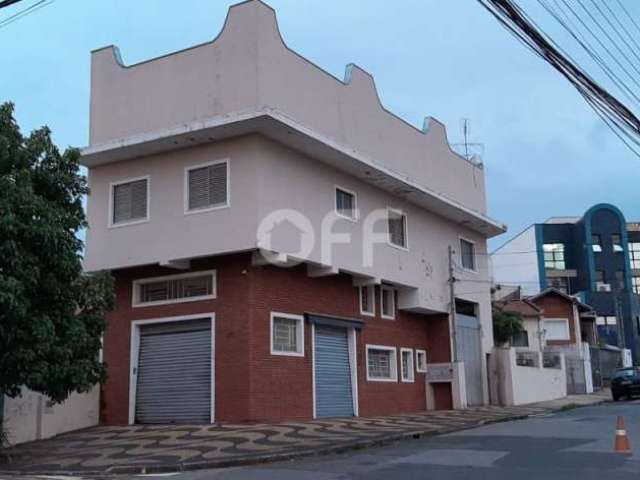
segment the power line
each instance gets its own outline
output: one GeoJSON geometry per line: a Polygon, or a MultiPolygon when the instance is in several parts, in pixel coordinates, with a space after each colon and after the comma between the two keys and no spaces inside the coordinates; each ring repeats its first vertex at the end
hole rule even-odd
{"type": "Polygon", "coordinates": [[[3,8],[7,7],[20,1],[22,0],[3,0],[5,1],[0,1],[0,9],[3,8]]]}
{"type": "MultiPolygon", "coordinates": [[[[640,121],[630,109],[590,76],[558,43],[538,26],[525,11],[516,4],[514,0],[477,0],[494,18],[526,47],[548,63],[569,81],[607,126],[636,156],[640,157],[640,121]]],[[[627,74],[637,83],[636,79],[627,70],[627,74]]],[[[611,55],[615,62],[620,64],[615,55],[611,55]]],[[[610,52],[609,48],[600,41],[603,47],[610,52]]],[[[585,23],[586,28],[593,33],[585,23]]]]}
{"type": "Polygon", "coordinates": [[[538,0],[538,2],[564,29],[583,49],[602,70],[605,74],[622,92],[631,101],[640,107],[640,97],[610,68],[591,43],[575,24],[567,12],[566,13],[558,0],[553,0],[556,9],[553,8],[543,0],[538,0]],[[561,14],[563,18],[559,18],[561,14]]]}
{"type": "Polygon", "coordinates": [[[0,22],[0,29],[7,26],[12,23],[33,13],[40,9],[45,7],[55,2],[55,0],[40,0],[28,7],[8,17],[0,22]]]}
{"type": "Polygon", "coordinates": [[[621,1],[622,0],[617,0],[617,2],[621,8],[625,13],[630,20],[633,25],[635,26],[639,33],[640,33],[640,27],[635,21],[628,11],[624,6],[621,1]]]}

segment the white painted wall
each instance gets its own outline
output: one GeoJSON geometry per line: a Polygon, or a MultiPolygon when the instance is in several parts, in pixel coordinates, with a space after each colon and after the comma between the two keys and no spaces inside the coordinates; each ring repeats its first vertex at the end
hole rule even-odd
{"type": "Polygon", "coordinates": [[[66,432],[97,425],[99,420],[99,387],[96,387],[89,392],[84,394],[73,393],[63,404],[50,405],[47,398],[43,395],[24,388],[20,397],[14,398],[4,397],[4,413],[3,424],[9,435],[10,444],[17,444],[51,437],[66,432]]]}
{"type": "Polygon", "coordinates": [[[542,322],[536,317],[522,316],[522,324],[523,328],[527,331],[529,342],[529,347],[514,347],[518,350],[524,350],[543,351],[543,346],[541,340],[543,332],[542,333],[543,326],[539,324],[542,322]]]}
{"type": "Polygon", "coordinates": [[[535,226],[532,225],[500,247],[491,254],[491,266],[493,282],[510,285],[518,285],[522,287],[523,296],[533,295],[540,292],[540,281],[536,248],[535,226]]]}
{"type": "MultiPolygon", "coordinates": [[[[401,286],[399,308],[446,312],[448,308],[448,246],[452,245],[456,251],[456,261],[459,265],[459,236],[475,241],[478,267],[477,272],[458,271],[457,296],[480,304],[480,313],[487,349],[492,345],[488,266],[486,239],[474,232],[282,145],[258,135],[183,150],[178,153],[158,155],[96,167],[90,170],[91,195],[88,201],[88,229],[85,262],[86,270],[109,269],[253,249],[257,247],[257,232],[260,221],[276,210],[295,208],[309,219],[318,240],[308,259],[319,264],[323,261],[320,238],[322,221],[328,213],[334,219],[335,185],[356,192],[360,218],[356,223],[341,218],[335,223],[334,232],[351,234],[351,243],[334,245],[331,251],[331,265],[349,273],[378,278],[401,286]],[[230,208],[184,215],[184,167],[223,158],[229,158],[230,182],[230,208]],[[108,228],[108,204],[110,183],[138,176],[150,176],[150,219],[147,223],[108,228]],[[370,212],[388,207],[399,208],[407,214],[409,250],[401,250],[385,243],[374,245],[373,266],[363,265],[363,238],[364,220],[370,212]]],[[[286,228],[273,230],[271,244],[274,251],[290,253],[298,248],[294,232],[286,228]]],[[[385,232],[385,223],[380,221],[375,231],[385,232]]]]}
{"type": "Polygon", "coordinates": [[[526,404],[561,398],[567,396],[565,363],[562,355],[561,369],[547,368],[542,368],[542,353],[538,351],[539,359],[539,367],[525,367],[516,365],[516,348],[494,348],[491,357],[490,371],[494,387],[492,391],[497,392],[497,400],[500,404],[509,406],[526,404]]]}
{"type": "MultiPolygon", "coordinates": [[[[347,66],[344,80],[339,80],[287,47],[280,36],[274,11],[262,2],[251,0],[231,7],[222,31],[214,41],[130,66],[124,66],[115,47],[100,48],[92,53],[91,79],[90,144],[94,145],[233,113],[261,111],[267,108],[277,111],[331,140],[370,157],[377,162],[478,212],[486,212],[485,186],[483,169],[453,152],[449,146],[444,125],[428,117],[423,129],[416,128],[388,111],[381,105],[372,76],[355,65],[347,66]]],[[[397,75],[412,75],[408,68],[397,75]]]]}

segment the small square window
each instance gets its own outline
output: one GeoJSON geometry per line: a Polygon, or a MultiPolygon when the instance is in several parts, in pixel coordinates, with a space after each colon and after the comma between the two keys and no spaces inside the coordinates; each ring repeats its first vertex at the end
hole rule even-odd
{"type": "Polygon", "coordinates": [[[564,248],[564,244],[558,243],[553,244],[543,244],[544,261],[545,269],[558,270],[565,270],[564,248]]]}
{"type": "Polygon", "coordinates": [[[373,285],[365,286],[359,287],[360,307],[360,312],[362,315],[373,316],[375,315],[375,294],[374,296],[375,289],[373,285]]]}
{"type": "Polygon", "coordinates": [[[356,197],[355,193],[353,193],[338,187],[337,186],[335,192],[336,196],[335,203],[336,209],[336,213],[341,216],[347,218],[351,220],[357,220],[356,197]]]}
{"type": "Polygon", "coordinates": [[[415,378],[414,375],[413,350],[406,348],[401,348],[401,381],[407,383],[413,383],[415,378]]]}
{"type": "Polygon", "coordinates": [[[367,381],[380,381],[397,382],[397,365],[396,348],[393,347],[366,345],[367,369],[367,381]]]}
{"type": "Polygon", "coordinates": [[[612,248],[614,252],[623,252],[624,250],[622,246],[620,234],[612,234],[611,236],[612,248]]]}
{"type": "Polygon", "coordinates": [[[553,319],[549,318],[544,320],[544,324],[546,340],[569,340],[570,338],[569,322],[568,319],[553,319]]]}
{"type": "Polygon", "coordinates": [[[304,321],[302,316],[279,313],[271,313],[271,354],[274,355],[300,356],[304,356],[304,321]]]}
{"type": "Polygon", "coordinates": [[[615,272],[616,284],[616,288],[620,290],[624,290],[625,286],[625,275],[624,271],[620,270],[619,270],[615,272]]]}
{"type": "Polygon", "coordinates": [[[476,267],[475,260],[475,247],[473,243],[464,239],[460,239],[461,259],[463,269],[475,271],[476,267]]]}
{"type": "Polygon", "coordinates": [[[389,241],[392,245],[403,248],[407,248],[407,234],[406,215],[400,211],[391,209],[388,209],[388,227],[389,241]]]}
{"type": "Polygon", "coordinates": [[[381,297],[381,317],[387,319],[395,319],[395,289],[392,287],[383,285],[380,289],[381,297]]]}
{"type": "Polygon", "coordinates": [[[427,360],[426,351],[424,350],[417,350],[415,351],[416,361],[416,371],[422,373],[426,372],[427,368],[427,360]]]}
{"type": "Polygon", "coordinates": [[[592,247],[592,251],[595,252],[602,252],[601,241],[600,235],[598,234],[592,234],[591,241],[592,247]]]}
{"type": "Polygon", "coordinates": [[[634,293],[639,294],[640,294],[640,276],[633,276],[632,279],[632,288],[634,293]]]}
{"type": "Polygon", "coordinates": [[[602,270],[596,270],[595,272],[595,276],[596,282],[600,283],[604,283],[605,282],[605,278],[604,271],[602,270]]]}

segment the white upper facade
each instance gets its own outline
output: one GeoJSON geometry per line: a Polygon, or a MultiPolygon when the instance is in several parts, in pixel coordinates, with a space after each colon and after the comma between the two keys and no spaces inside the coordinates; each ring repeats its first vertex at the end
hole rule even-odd
{"type": "MultiPolygon", "coordinates": [[[[92,53],[90,145],[83,151],[83,163],[89,167],[91,194],[88,203],[89,226],[85,263],[86,270],[113,269],[149,264],[173,264],[202,256],[251,250],[261,246],[256,234],[266,216],[279,209],[300,210],[320,236],[323,220],[335,213],[335,187],[354,193],[359,211],[356,221],[337,219],[334,231],[351,234],[352,242],[334,247],[328,265],[318,240],[307,261],[322,268],[405,287],[400,307],[445,312],[447,299],[447,248],[451,244],[459,255],[461,236],[476,245],[478,271],[461,273],[488,279],[486,238],[504,232],[504,226],[487,217],[483,167],[456,155],[449,147],[443,125],[430,118],[422,132],[381,107],[371,75],[350,65],[343,83],[287,48],[279,34],[273,9],[256,0],[232,7],[220,35],[212,42],[125,68],[113,46],[92,53]],[[385,244],[375,245],[373,266],[362,263],[362,238],[367,215],[379,209],[404,212],[408,245],[404,249],[385,244]],[[218,163],[226,164],[227,202],[214,208],[189,212],[189,170],[218,163]],[[114,223],[114,198],[124,195],[117,185],[146,181],[146,215],[132,222],[114,223]]],[[[274,235],[270,247],[275,253],[292,249],[285,235],[274,235]]]]}

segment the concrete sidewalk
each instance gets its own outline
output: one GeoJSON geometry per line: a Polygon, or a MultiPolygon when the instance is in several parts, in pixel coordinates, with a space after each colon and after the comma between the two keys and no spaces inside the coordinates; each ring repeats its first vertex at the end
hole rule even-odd
{"type": "Polygon", "coordinates": [[[286,422],[274,424],[232,425],[213,426],[205,425],[97,427],[58,436],[52,439],[25,444],[9,449],[10,460],[0,465],[0,474],[60,475],[64,474],[87,475],[164,472],[241,465],[288,459],[308,455],[332,453],[426,435],[434,435],[466,429],[489,423],[519,419],[544,414],[571,407],[597,404],[609,399],[609,392],[605,391],[594,395],[572,396],[550,402],[516,407],[502,407],[488,406],[459,411],[442,411],[369,418],[326,419],[303,422],[286,422]]]}

